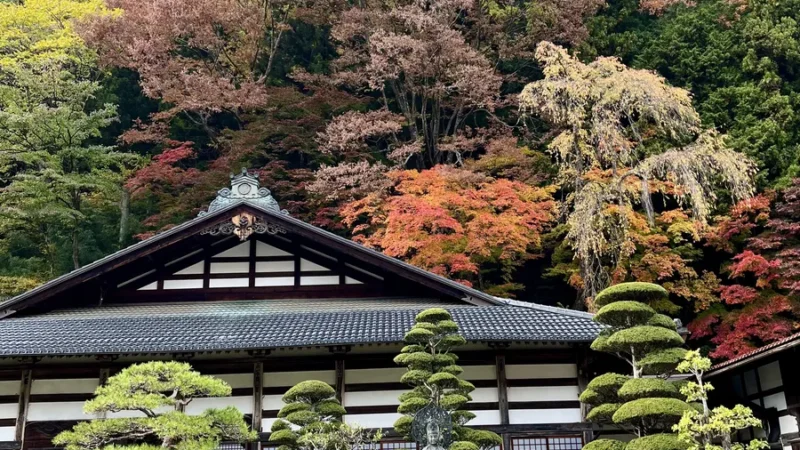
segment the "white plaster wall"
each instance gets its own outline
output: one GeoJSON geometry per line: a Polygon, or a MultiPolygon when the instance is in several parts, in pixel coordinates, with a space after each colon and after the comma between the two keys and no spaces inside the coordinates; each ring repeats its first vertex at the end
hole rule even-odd
{"type": "Polygon", "coordinates": [[[18,403],[7,403],[3,404],[0,404],[0,419],[16,419],[18,412],[18,403]]]}
{"type": "Polygon", "coordinates": [[[798,428],[796,419],[792,416],[779,416],[779,423],[780,429],[782,434],[792,433],[800,431],[798,428]]]}
{"type": "Polygon", "coordinates": [[[466,424],[468,425],[498,425],[501,423],[499,410],[485,410],[481,411],[470,411],[477,416],[466,424]]]}
{"type": "Polygon", "coordinates": [[[235,407],[244,414],[253,414],[253,396],[237,396],[235,397],[209,398],[201,398],[195,399],[187,406],[186,411],[189,414],[194,415],[198,415],[207,409],[212,408],[224,408],[230,406],[234,406],[235,407]]]}
{"type": "Polygon", "coordinates": [[[461,376],[463,379],[471,381],[482,380],[496,380],[496,367],[493,365],[477,365],[475,366],[461,366],[464,370],[461,376]]]}
{"type": "Polygon", "coordinates": [[[84,414],[83,409],[84,402],[33,402],[29,404],[27,417],[28,421],[47,421],[70,420],[81,420],[94,418],[94,415],[90,415],[84,414]]]}
{"type": "Polygon", "coordinates": [[[263,385],[266,387],[284,387],[289,388],[301,381],[312,380],[319,380],[331,384],[335,384],[335,370],[327,370],[323,371],[306,371],[284,372],[264,372],[263,385]]]}
{"type": "Polygon", "coordinates": [[[510,424],[540,424],[563,423],[572,423],[581,422],[581,414],[579,408],[566,408],[562,409],[509,410],[510,424]]]}
{"type": "Polygon", "coordinates": [[[302,276],[300,282],[300,286],[325,285],[339,285],[339,278],[338,274],[333,276],[302,276]]]}
{"type": "Polygon", "coordinates": [[[20,380],[14,380],[12,381],[0,381],[0,395],[6,396],[7,395],[18,395],[19,393],[21,382],[20,380]]]}
{"type": "Polygon", "coordinates": [[[99,384],[99,379],[95,378],[89,378],[85,379],[34,379],[32,383],[31,390],[31,395],[81,393],[94,393],[99,384]]]}
{"type": "Polygon", "coordinates": [[[228,374],[210,375],[214,377],[222,380],[229,384],[232,389],[247,388],[253,388],[253,375],[249,373],[243,374],[228,374]]]}
{"type": "Polygon", "coordinates": [[[0,427],[0,441],[14,441],[15,439],[15,427],[0,427]]]}
{"type": "Polygon", "coordinates": [[[344,394],[343,402],[345,407],[370,406],[393,405],[400,405],[398,397],[408,390],[385,390],[383,391],[346,392],[344,394]]]}
{"type": "Polygon", "coordinates": [[[356,369],[346,369],[345,378],[347,384],[381,383],[395,383],[399,382],[401,376],[406,372],[405,368],[399,367],[397,368],[356,369]]]}
{"type": "Polygon", "coordinates": [[[392,428],[395,421],[402,416],[401,414],[395,413],[384,413],[380,414],[349,414],[344,416],[345,423],[352,424],[358,424],[366,428],[392,428]]]}
{"type": "Polygon", "coordinates": [[[506,366],[506,375],[507,379],[529,379],[552,378],[577,378],[577,368],[576,364],[529,364],[519,365],[515,364],[506,366]]]}
{"type": "Polygon", "coordinates": [[[509,402],[548,401],[577,401],[579,396],[579,390],[578,386],[549,386],[545,387],[510,387],[508,391],[509,402]]]}

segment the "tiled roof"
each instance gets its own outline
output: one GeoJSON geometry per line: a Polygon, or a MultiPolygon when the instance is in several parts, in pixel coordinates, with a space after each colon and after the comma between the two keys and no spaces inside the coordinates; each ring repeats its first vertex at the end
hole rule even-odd
{"type": "Polygon", "coordinates": [[[714,365],[708,375],[712,376],[727,370],[736,366],[754,361],[764,356],[771,350],[777,350],[783,347],[792,347],[800,344],[800,333],[795,333],[779,340],[753,350],[750,352],[742,354],[735,358],[714,365]]]}
{"type": "Polygon", "coordinates": [[[443,305],[435,300],[419,299],[337,299],[262,301],[258,300],[172,304],[128,305],[113,305],[91,308],[62,310],[30,317],[11,317],[0,321],[0,356],[75,355],[113,353],[158,353],[256,349],[401,342],[404,334],[412,325],[416,313],[431,306],[444,306],[450,310],[466,338],[471,341],[528,341],[587,342],[593,340],[600,328],[588,314],[519,302],[507,301],[497,306],[443,305]]]}

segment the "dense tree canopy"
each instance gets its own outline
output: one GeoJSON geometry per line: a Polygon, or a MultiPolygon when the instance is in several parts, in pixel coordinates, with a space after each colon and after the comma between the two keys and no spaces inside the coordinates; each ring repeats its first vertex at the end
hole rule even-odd
{"type": "Polygon", "coordinates": [[[544,0],[535,2],[480,0],[383,1],[284,0],[24,0],[0,4],[0,296],[9,296],[193,217],[242,165],[255,170],[282,205],[295,216],[432,271],[498,295],[594,310],[593,296],[611,283],[642,281],[663,284],[670,297],[653,308],[690,322],[695,345],[706,347],[716,359],[729,358],[797,330],[796,206],[800,163],[800,0],[544,0]]]}

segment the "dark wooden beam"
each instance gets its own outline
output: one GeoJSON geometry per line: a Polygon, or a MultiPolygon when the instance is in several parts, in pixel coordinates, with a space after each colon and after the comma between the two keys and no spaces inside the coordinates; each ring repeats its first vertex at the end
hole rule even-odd
{"type": "Polygon", "coordinates": [[[261,432],[261,428],[263,405],[263,396],[264,398],[263,389],[263,362],[258,361],[254,363],[253,372],[253,404],[252,429],[261,432]]]}
{"type": "MultiPolygon", "coordinates": [[[[506,361],[504,349],[498,349],[496,355],[495,360],[498,395],[498,406],[500,413],[500,417],[501,425],[505,426],[510,424],[509,404],[508,395],[508,386],[506,374],[506,361]]],[[[501,433],[502,445],[503,450],[511,450],[511,438],[509,433],[501,433]]]]}
{"type": "Polygon", "coordinates": [[[256,263],[256,259],[257,239],[251,238],[249,242],[250,246],[249,247],[249,281],[248,283],[249,287],[254,288],[255,286],[255,281],[256,263]]]}
{"type": "Polygon", "coordinates": [[[24,444],[25,429],[27,420],[32,381],[32,370],[23,370],[21,373],[21,378],[19,396],[18,410],[15,433],[15,440],[19,443],[24,444]]]}

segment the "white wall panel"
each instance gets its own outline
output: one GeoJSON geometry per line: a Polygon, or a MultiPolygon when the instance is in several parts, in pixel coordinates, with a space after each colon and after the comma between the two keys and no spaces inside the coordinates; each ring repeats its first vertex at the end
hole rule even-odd
{"type": "Polygon", "coordinates": [[[300,282],[300,286],[325,285],[339,285],[339,278],[338,274],[333,276],[302,276],[300,282]]]}
{"type": "Polygon", "coordinates": [[[758,368],[758,373],[762,391],[776,388],[782,385],[779,362],[775,361],[771,363],[758,368]]]}
{"type": "Polygon", "coordinates": [[[244,242],[232,248],[217,254],[213,257],[246,257],[250,255],[250,242],[244,242]]]}
{"type": "Polygon", "coordinates": [[[21,382],[20,380],[15,380],[13,381],[0,381],[0,395],[6,396],[7,395],[18,395],[19,393],[21,382]]]}
{"type": "Polygon", "coordinates": [[[247,388],[253,388],[253,374],[247,373],[241,374],[209,374],[214,377],[222,380],[229,384],[232,389],[247,388]]]}
{"type": "Polygon", "coordinates": [[[294,261],[256,261],[256,272],[294,272],[294,261]]]}
{"type": "Polygon", "coordinates": [[[477,365],[475,366],[461,366],[464,370],[461,376],[463,379],[471,381],[480,380],[496,380],[496,367],[493,365],[477,365]]]}
{"type": "Polygon", "coordinates": [[[209,287],[212,288],[243,287],[249,287],[249,278],[221,278],[219,279],[209,279],[209,287]]]}
{"type": "Polygon", "coordinates": [[[394,382],[395,383],[399,382],[400,378],[407,370],[407,369],[400,367],[395,368],[356,369],[346,369],[345,379],[347,384],[380,383],[394,382]]]}
{"type": "Polygon", "coordinates": [[[12,426],[13,427],[0,427],[0,441],[15,441],[15,432],[16,428],[12,426]]]}
{"type": "Polygon", "coordinates": [[[508,392],[509,402],[547,401],[574,401],[578,399],[579,394],[579,390],[578,386],[550,386],[546,387],[509,387],[508,392]]]}
{"type": "Polygon", "coordinates": [[[244,414],[253,414],[253,397],[249,396],[237,396],[238,397],[202,398],[194,399],[188,406],[187,404],[186,413],[193,415],[198,415],[207,409],[212,408],[224,408],[230,406],[234,406],[235,407],[244,414]]]}
{"type": "MultiPolygon", "coordinates": [[[[264,395],[262,401],[262,409],[268,411],[276,411],[281,409],[285,404],[282,400],[282,394],[280,395],[264,395]]],[[[287,386],[287,390],[289,389],[287,386]]]]}
{"type": "Polygon", "coordinates": [[[301,259],[300,267],[301,271],[321,271],[330,270],[330,268],[322,265],[320,265],[305,259],[301,259]]]}
{"type": "Polygon", "coordinates": [[[256,256],[291,256],[291,254],[278,248],[260,241],[257,241],[256,252],[256,256]]]}
{"type": "Polygon", "coordinates": [[[783,391],[775,394],[770,395],[763,398],[765,408],[775,408],[779,411],[787,410],[787,403],[783,391]]]}
{"type": "Polygon", "coordinates": [[[31,388],[31,395],[50,394],[79,393],[94,393],[99,384],[99,379],[95,378],[87,379],[34,379],[31,388]]]}
{"type": "Polygon", "coordinates": [[[275,418],[268,418],[266,419],[262,419],[261,426],[261,431],[265,432],[269,432],[273,423],[279,419],[275,418]]]}
{"type": "Polygon", "coordinates": [[[214,274],[235,273],[249,273],[249,262],[212,262],[210,265],[210,273],[214,274]]]}
{"type": "Polygon", "coordinates": [[[139,290],[156,290],[157,288],[157,282],[152,282],[138,289],[139,290]]]}
{"type": "Polygon", "coordinates": [[[499,410],[484,410],[480,411],[470,411],[477,416],[466,424],[468,425],[498,425],[501,423],[499,410]]]}
{"type": "Polygon", "coordinates": [[[470,393],[473,402],[482,403],[491,403],[499,401],[498,396],[498,388],[478,388],[470,393]]]}
{"type": "Polygon", "coordinates": [[[16,419],[18,412],[18,403],[10,403],[0,404],[0,419],[16,419]]]}
{"type": "Polygon", "coordinates": [[[543,409],[521,410],[509,410],[510,424],[539,424],[562,423],[572,423],[581,422],[581,413],[579,408],[567,408],[563,409],[543,409]]]}
{"type": "Polygon", "coordinates": [[[552,378],[577,378],[577,366],[574,364],[526,364],[524,365],[506,365],[506,373],[507,379],[529,379],[552,378]]]}
{"type": "Polygon", "coordinates": [[[294,286],[294,276],[290,277],[261,277],[255,279],[255,286],[259,287],[278,286],[294,286]]]}
{"type": "Polygon", "coordinates": [[[319,380],[331,384],[335,384],[335,370],[329,370],[325,371],[308,371],[286,372],[264,372],[263,386],[268,387],[287,387],[287,389],[301,381],[310,380],[319,380]]]}
{"type": "Polygon", "coordinates": [[[83,413],[83,408],[84,402],[33,402],[29,404],[28,417],[28,421],[46,421],[69,420],[81,420],[94,418],[94,415],[88,415],[83,413]]]}
{"type": "Polygon", "coordinates": [[[205,262],[201,261],[181,270],[174,273],[178,275],[191,274],[204,274],[204,268],[205,262]]]}
{"type": "Polygon", "coordinates": [[[780,416],[779,421],[781,434],[799,432],[796,419],[790,415],[788,416],[780,416]]]}
{"type": "Polygon", "coordinates": [[[382,391],[347,392],[344,393],[344,407],[368,406],[399,405],[400,403],[398,399],[398,396],[408,391],[406,390],[386,390],[382,391]]]}
{"type": "Polygon", "coordinates": [[[345,284],[351,285],[356,284],[363,284],[362,282],[350,277],[345,277],[345,284]]]}
{"type": "Polygon", "coordinates": [[[401,414],[395,413],[384,413],[380,414],[349,414],[344,416],[345,423],[352,424],[358,424],[366,428],[392,428],[395,421],[401,417],[401,414]]]}
{"type": "Polygon", "coordinates": [[[203,282],[202,278],[197,280],[164,280],[163,289],[199,289],[203,287],[203,282]]]}

